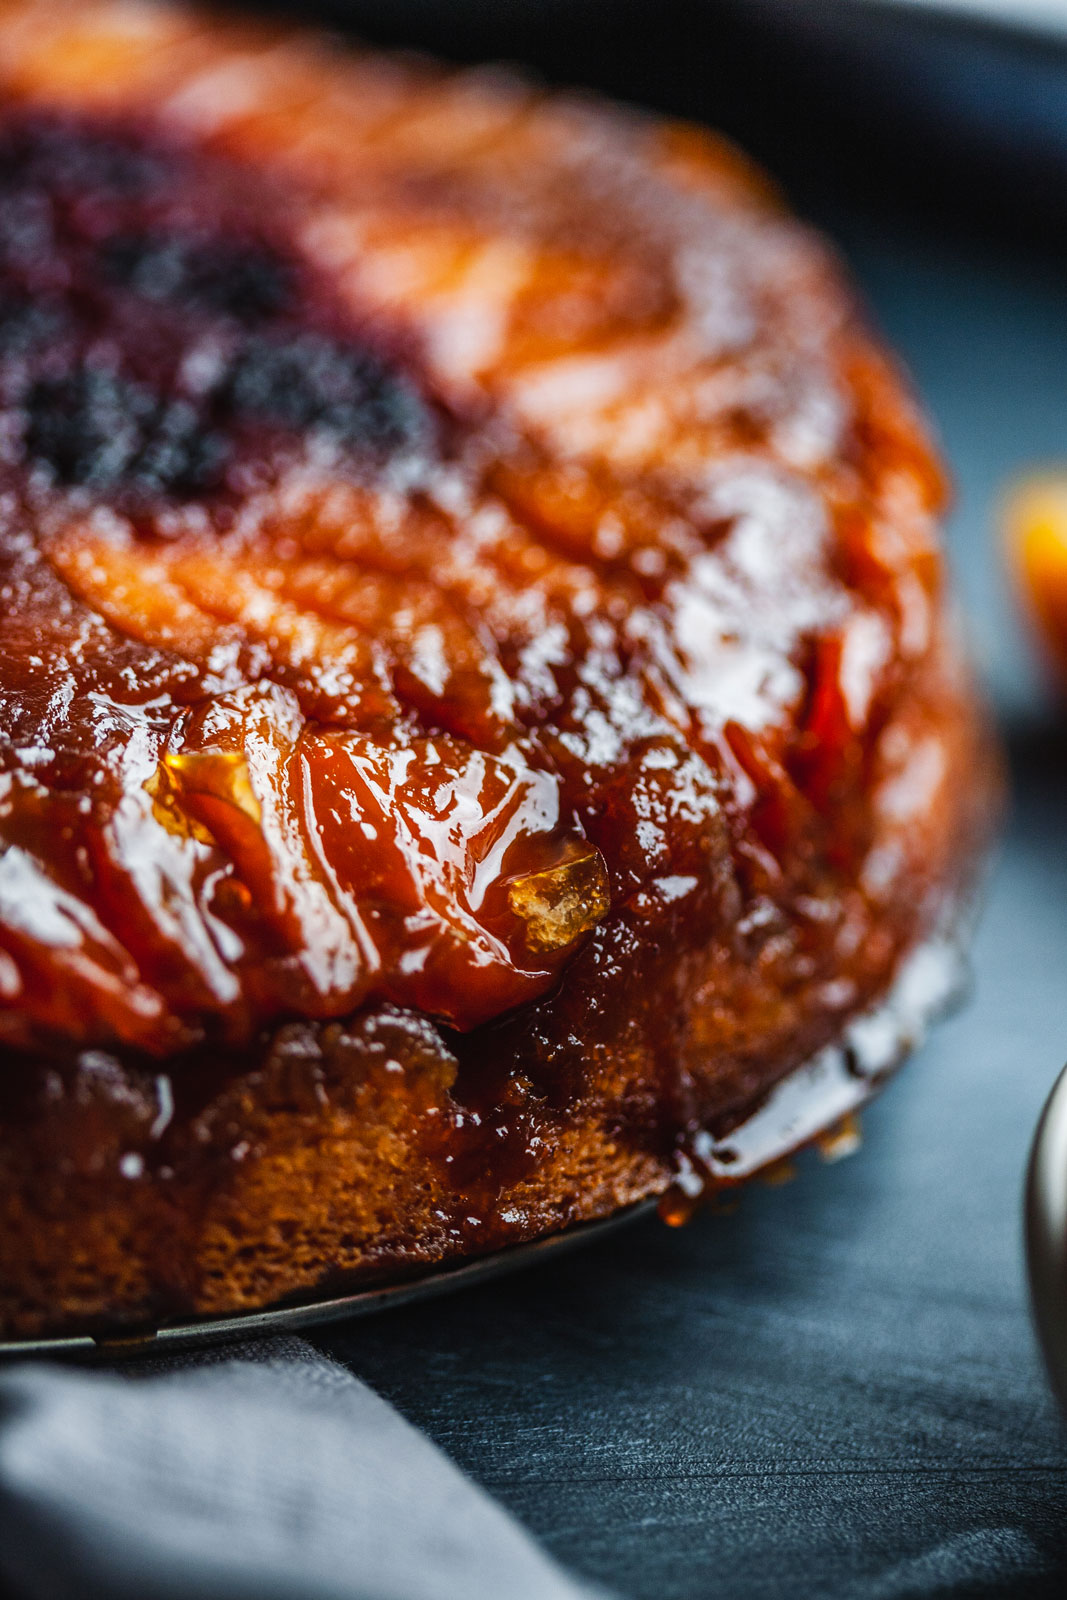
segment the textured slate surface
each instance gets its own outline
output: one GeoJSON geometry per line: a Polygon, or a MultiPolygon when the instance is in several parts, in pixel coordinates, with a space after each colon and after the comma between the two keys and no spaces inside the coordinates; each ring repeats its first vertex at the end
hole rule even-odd
{"type": "Polygon", "coordinates": [[[1017,797],[975,949],[976,991],[865,1116],[865,1149],[835,1168],[806,1157],[792,1186],[749,1190],[734,1216],[706,1215],[680,1233],[646,1222],[577,1256],[450,1300],[335,1330],[322,1342],[393,1399],[573,1566],[636,1600],[781,1596],[1060,1595],[1067,1591],[1067,1436],[1054,1413],[1031,1341],[1021,1255],[1020,1192],[1027,1145],[1043,1098],[1067,1052],[1067,733],[1048,720],[997,563],[994,499],[1011,473],[1067,452],[1067,291],[1041,262],[933,238],[854,209],[828,216],[888,330],[908,360],[939,422],[961,490],[951,532],[960,591],[1012,752],[1017,797]]]}

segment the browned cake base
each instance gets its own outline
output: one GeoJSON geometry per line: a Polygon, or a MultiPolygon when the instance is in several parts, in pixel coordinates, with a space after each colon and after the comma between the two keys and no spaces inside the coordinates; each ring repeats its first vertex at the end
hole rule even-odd
{"type": "Polygon", "coordinates": [[[695,1180],[730,1181],[730,1134],[783,1076],[833,1043],[847,1045],[968,888],[997,789],[988,742],[944,612],[936,531],[941,479],[903,384],[865,330],[833,260],[731,151],[701,133],[534,92],[513,81],[334,53],[317,42],[152,7],[0,4],[0,1331],[28,1335],[227,1311],[517,1243],[695,1180]]]}

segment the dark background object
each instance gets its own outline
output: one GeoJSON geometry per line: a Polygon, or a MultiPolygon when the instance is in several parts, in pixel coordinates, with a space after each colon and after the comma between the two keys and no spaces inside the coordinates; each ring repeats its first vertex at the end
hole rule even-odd
{"type": "MultiPolygon", "coordinates": [[[[517,60],[552,82],[583,85],[669,113],[711,121],[769,165],[803,208],[810,210],[846,194],[865,202],[890,203],[988,235],[1008,231],[1033,241],[1064,243],[1067,233],[1067,41],[926,9],[840,0],[309,0],[298,11],[379,44],[426,50],[456,61],[517,60]]],[[[293,14],[292,0],[252,6],[293,14]]]]}
{"type": "Polygon", "coordinates": [[[510,1507],[566,1562],[636,1600],[777,1600],[780,1595],[888,1600],[922,1596],[1061,1597],[1067,1587],[1067,1443],[1036,1356],[1027,1310],[1021,1244],[1021,1188],[1026,1152],[1042,1101],[1067,1051],[1067,732],[1049,715],[1001,574],[994,534],[996,496],[1008,475],[1049,458],[1067,461],[1067,295],[1061,251],[1067,166],[1067,57],[1033,39],[865,8],[795,0],[788,29],[778,9],[699,0],[397,0],[390,6],[337,2],[327,11],[379,42],[422,46],[459,59],[524,59],[555,80],[584,84],[724,126],[776,170],[798,204],[835,234],[939,423],[960,489],[949,536],[973,641],[1006,731],[1017,799],[975,949],[976,993],[865,1117],[866,1149],[835,1169],[807,1156],[792,1186],[748,1191],[735,1215],[705,1215],[677,1234],[651,1221],[567,1261],[456,1298],[332,1330],[318,1341],[376,1385],[510,1507]]]}

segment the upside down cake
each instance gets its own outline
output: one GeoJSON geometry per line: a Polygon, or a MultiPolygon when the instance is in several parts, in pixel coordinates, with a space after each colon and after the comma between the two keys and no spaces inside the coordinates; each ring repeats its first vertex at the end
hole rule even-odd
{"type": "Polygon", "coordinates": [[[865,327],[834,260],[738,154],[706,133],[530,87],[511,75],[356,54],[302,33],[141,4],[8,2],[0,20],[0,1329],[23,1335],[261,1306],[328,1282],[390,1275],[531,1238],[665,1190],[696,1135],[719,1142],[775,1084],[870,1014],[964,888],[989,814],[990,764],[981,723],[945,614],[936,530],[943,481],[903,381],[865,327]]]}

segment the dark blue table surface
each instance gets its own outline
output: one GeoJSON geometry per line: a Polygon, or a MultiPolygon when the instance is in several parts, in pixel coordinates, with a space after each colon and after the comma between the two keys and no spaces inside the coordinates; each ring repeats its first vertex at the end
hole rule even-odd
{"type": "Polygon", "coordinates": [[[940,429],[959,487],[950,533],[958,590],[1011,754],[1016,798],[974,950],[974,997],[934,1036],[864,1118],[864,1149],[833,1168],[806,1156],[791,1186],[748,1190],[735,1215],[706,1215],[678,1233],[650,1221],[560,1263],[445,1301],[332,1330],[321,1342],[389,1396],[573,1567],[637,1600],[803,1596],[1049,1595],[1067,1594],[1067,1437],[1053,1409],[1031,1338],[1021,1250],[1020,1192],[1027,1147],[1042,1100],[1067,1053],[1067,734],[1048,715],[998,560],[995,501],[1012,474],[1054,459],[1067,463],[1067,284],[1053,262],[959,241],[848,207],[829,217],[881,321],[908,362],[940,429]]]}

